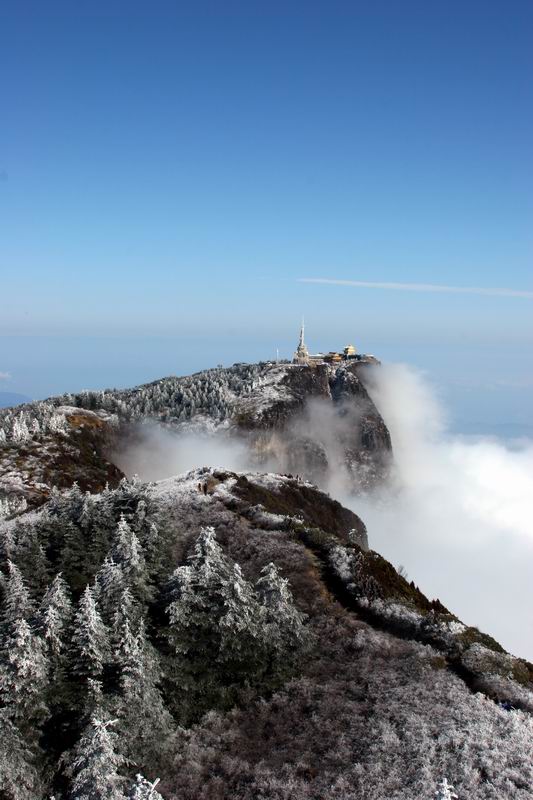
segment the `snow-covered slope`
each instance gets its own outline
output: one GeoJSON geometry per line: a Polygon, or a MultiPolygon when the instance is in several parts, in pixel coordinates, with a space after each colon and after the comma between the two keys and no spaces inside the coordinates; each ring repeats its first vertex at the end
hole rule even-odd
{"type": "Polygon", "coordinates": [[[390,437],[386,425],[364,387],[365,369],[379,368],[360,361],[338,367],[322,364],[314,367],[267,363],[213,369],[182,378],[168,378],[129,390],[110,390],[67,395],[0,411],[0,498],[14,491],[34,504],[46,497],[51,487],[68,485],[67,479],[76,480],[85,488],[96,489],[108,480],[114,485],[121,472],[110,462],[115,445],[138,433],[138,426],[155,422],[174,430],[210,434],[223,428],[231,437],[238,437],[260,467],[303,475],[324,486],[328,485],[331,472],[342,473],[347,490],[357,491],[379,482],[387,471],[391,453],[390,437]]]}
{"type": "MultiPolygon", "coordinates": [[[[89,693],[67,672],[67,688],[56,689],[44,738],[28,758],[32,759],[20,780],[42,786],[42,794],[7,794],[7,798],[45,798],[45,791],[67,800],[70,780],[63,768],[89,709],[116,717],[118,735],[108,744],[118,752],[131,752],[143,730],[164,722],[166,735],[147,738],[133,765],[116,761],[125,780],[140,770],[151,780],[162,777],[158,789],[165,800],[281,800],[309,800],[324,797],[340,800],[431,799],[445,777],[462,800],[530,799],[533,780],[532,666],[505,653],[490,637],[464,625],[439,602],[429,600],[376,553],[369,549],[364,524],[357,516],[303,480],[284,475],[230,472],[205,468],[150,485],[123,480],[116,488],[86,496],[76,488],[54,496],[39,510],[0,524],[0,568],[8,575],[7,558],[18,567],[35,603],[40,602],[47,584],[60,568],[76,600],[89,587],[112,636],[116,618],[144,613],[150,644],[150,674],[159,674],[160,695],[151,684],[129,700],[137,706],[125,708],[120,699],[128,683],[115,682],[123,645],[105,655],[101,688],[89,693]],[[199,712],[187,700],[193,690],[173,659],[172,619],[167,616],[170,601],[193,608],[197,591],[204,634],[209,616],[224,613],[224,624],[233,637],[236,664],[247,651],[247,636],[257,637],[255,587],[271,562],[288,583],[284,589],[287,621],[304,619],[306,650],[275,678],[257,678],[257,666],[251,656],[249,678],[227,661],[218,673],[217,638],[187,639],[188,660],[201,656],[204,669],[213,671],[199,712]],[[129,581],[136,605],[116,606],[118,578],[129,581]],[[198,545],[200,530],[213,530],[212,538],[198,545]],[[227,700],[230,685],[216,683],[233,673],[230,704],[227,700]],[[160,703],[157,720],[153,716],[153,703],[160,703]],[[73,704],[73,691],[86,693],[73,704]],[[134,721],[125,727],[121,714],[134,721]]],[[[10,572],[9,585],[20,601],[3,593],[1,610],[5,619],[24,613],[33,625],[33,606],[20,602],[22,589],[10,572]]],[[[6,768],[0,743],[0,775],[6,768]]],[[[1,651],[0,675],[8,656],[1,651]]]]}

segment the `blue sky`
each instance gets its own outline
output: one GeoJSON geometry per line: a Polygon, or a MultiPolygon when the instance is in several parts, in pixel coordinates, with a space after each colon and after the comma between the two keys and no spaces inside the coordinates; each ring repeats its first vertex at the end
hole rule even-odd
{"type": "Polygon", "coordinates": [[[0,388],[40,396],[72,388],[133,383],[216,364],[271,356],[277,346],[289,355],[301,313],[306,313],[311,348],[328,349],[352,340],[362,349],[426,368],[450,393],[461,417],[473,394],[497,393],[492,416],[506,421],[525,417],[533,396],[531,362],[533,338],[531,298],[400,291],[297,282],[301,277],[533,290],[532,265],[533,241],[533,5],[528,2],[307,2],[143,3],[137,2],[33,3],[21,1],[3,3],[0,60],[2,119],[0,127],[0,375],[0,388]]]}

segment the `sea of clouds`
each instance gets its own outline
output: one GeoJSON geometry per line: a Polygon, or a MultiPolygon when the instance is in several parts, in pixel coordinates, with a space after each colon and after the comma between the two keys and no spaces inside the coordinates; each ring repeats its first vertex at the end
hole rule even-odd
{"type": "Polygon", "coordinates": [[[450,434],[446,426],[446,415],[429,383],[422,375],[405,365],[385,365],[373,373],[370,392],[390,430],[394,449],[394,466],[391,484],[384,489],[362,499],[343,498],[367,523],[370,545],[396,565],[404,564],[410,578],[430,597],[437,597],[464,621],[491,634],[513,653],[533,660],[533,442],[529,440],[502,441],[495,438],[463,437],[450,434]]]}

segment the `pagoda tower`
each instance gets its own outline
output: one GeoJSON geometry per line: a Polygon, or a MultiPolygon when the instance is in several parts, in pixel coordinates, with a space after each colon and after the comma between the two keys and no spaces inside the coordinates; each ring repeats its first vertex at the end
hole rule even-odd
{"type": "Polygon", "coordinates": [[[298,346],[294,354],[293,361],[294,364],[309,364],[309,352],[304,340],[305,328],[304,321],[302,318],[302,322],[298,346]]]}

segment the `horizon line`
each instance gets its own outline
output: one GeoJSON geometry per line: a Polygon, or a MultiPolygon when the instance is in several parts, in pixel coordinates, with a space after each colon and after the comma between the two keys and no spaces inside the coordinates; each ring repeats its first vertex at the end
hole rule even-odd
{"type": "Polygon", "coordinates": [[[417,283],[383,282],[360,281],[341,279],[317,278],[298,278],[296,282],[305,283],[346,286],[358,288],[368,288],[390,290],[442,293],[452,293],[475,294],[489,296],[519,297],[533,299],[533,290],[523,290],[500,287],[496,288],[480,287],[464,287],[433,284],[417,283]]]}

